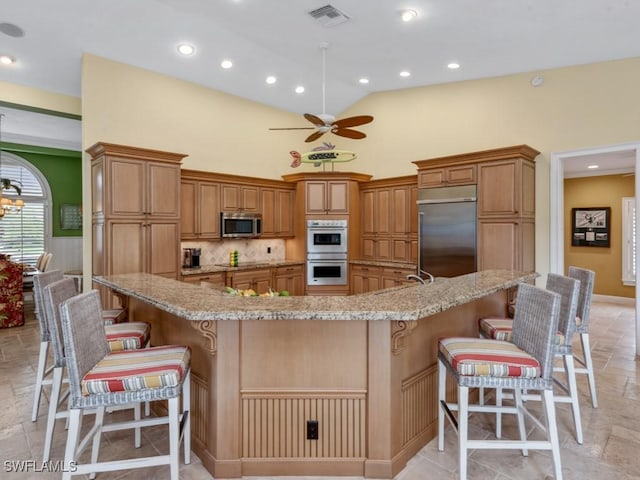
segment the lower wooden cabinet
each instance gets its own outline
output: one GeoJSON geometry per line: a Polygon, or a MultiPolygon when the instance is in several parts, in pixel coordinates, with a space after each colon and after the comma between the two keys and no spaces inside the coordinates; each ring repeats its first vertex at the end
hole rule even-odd
{"type": "Polygon", "coordinates": [[[274,274],[274,281],[275,289],[279,292],[284,291],[288,291],[290,296],[297,296],[304,295],[304,265],[295,265],[293,266],[284,266],[276,268],[274,274]]]}
{"type": "Polygon", "coordinates": [[[362,264],[351,264],[350,287],[350,292],[352,295],[365,293],[376,290],[394,287],[407,283],[406,276],[415,273],[415,268],[396,267],[392,267],[362,264]]]}
{"type": "Polygon", "coordinates": [[[226,279],[226,273],[224,271],[220,272],[209,273],[198,275],[182,275],[182,281],[189,283],[198,284],[204,283],[208,286],[224,287],[226,279]]]}
{"type": "Polygon", "coordinates": [[[227,285],[237,289],[253,289],[257,294],[267,292],[272,286],[272,282],[273,278],[271,268],[265,269],[256,269],[227,272],[227,285]]]}

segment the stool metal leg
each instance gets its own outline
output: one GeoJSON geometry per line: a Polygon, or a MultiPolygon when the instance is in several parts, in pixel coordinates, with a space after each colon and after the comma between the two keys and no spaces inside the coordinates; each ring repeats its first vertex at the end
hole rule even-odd
{"type": "Polygon", "coordinates": [[[588,333],[581,333],[580,336],[586,369],[577,369],[576,371],[580,373],[586,373],[588,377],[589,386],[593,408],[598,408],[598,404],[596,390],[594,370],[590,348],[590,341],[588,333]]]}
{"type": "Polygon", "coordinates": [[[556,419],[554,397],[552,389],[548,389],[543,391],[542,397],[543,395],[545,413],[545,417],[547,421],[547,431],[551,446],[553,460],[555,480],[562,480],[562,475],[560,454],[559,441],[556,419]]]}

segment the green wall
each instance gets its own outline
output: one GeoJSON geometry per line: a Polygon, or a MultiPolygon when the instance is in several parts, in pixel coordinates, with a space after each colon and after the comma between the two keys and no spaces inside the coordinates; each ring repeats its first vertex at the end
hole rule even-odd
{"type": "Polygon", "coordinates": [[[10,152],[26,160],[36,167],[48,181],[52,196],[52,237],[82,236],[82,229],[64,230],[60,229],[60,206],[64,204],[73,204],[80,205],[82,201],[82,171],[81,164],[83,154],[79,151],[74,151],[7,143],[2,143],[2,149],[6,152],[10,152]]]}

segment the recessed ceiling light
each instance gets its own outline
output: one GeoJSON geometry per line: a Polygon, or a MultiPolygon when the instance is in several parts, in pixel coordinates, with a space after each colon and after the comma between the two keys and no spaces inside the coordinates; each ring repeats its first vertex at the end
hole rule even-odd
{"type": "Polygon", "coordinates": [[[0,58],[0,64],[6,65],[10,65],[16,62],[15,58],[7,55],[1,55],[0,58]]]}
{"type": "Polygon", "coordinates": [[[592,165],[588,165],[587,168],[590,169],[595,169],[599,168],[599,165],[593,164],[592,165]]]}
{"type": "Polygon", "coordinates": [[[305,89],[304,86],[298,86],[295,88],[295,92],[298,94],[304,93],[305,89]]]}
{"type": "Polygon", "coordinates": [[[460,68],[460,64],[456,62],[452,62],[447,65],[447,67],[450,69],[456,69],[460,68]]]}
{"type": "Polygon", "coordinates": [[[408,77],[412,74],[408,71],[402,71],[398,74],[402,77],[408,77]]]}
{"type": "Polygon", "coordinates": [[[278,79],[274,76],[267,76],[265,80],[267,84],[275,84],[277,80],[278,79]]]}
{"type": "Polygon", "coordinates": [[[230,69],[233,65],[232,61],[228,60],[223,60],[221,63],[221,67],[224,69],[230,69]]]}
{"type": "Polygon", "coordinates": [[[404,22],[408,22],[416,18],[418,15],[417,11],[410,9],[406,9],[401,12],[401,17],[404,22]]]}
{"type": "Polygon", "coordinates": [[[369,79],[364,77],[359,79],[359,83],[363,84],[367,84],[369,83],[369,79]]]}
{"type": "Polygon", "coordinates": [[[177,48],[178,52],[183,55],[185,56],[189,56],[194,54],[195,52],[195,47],[192,45],[188,44],[184,43],[186,44],[179,44],[177,48]]]}

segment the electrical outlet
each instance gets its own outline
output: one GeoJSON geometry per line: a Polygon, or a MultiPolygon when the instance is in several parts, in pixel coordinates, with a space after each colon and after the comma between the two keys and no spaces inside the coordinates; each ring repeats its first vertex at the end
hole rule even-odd
{"type": "Polygon", "coordinates": [[[270,254],[271,252],[271,247],[267,247],[267,254],[270,254]]]}
{"type": "Polygon", "coordinates": [[[318,440],[319,436],[318,425],[318,421],[316,420],[308,420],[307,423],[307,431],[306,438],[309,440],[318,440]]]}

